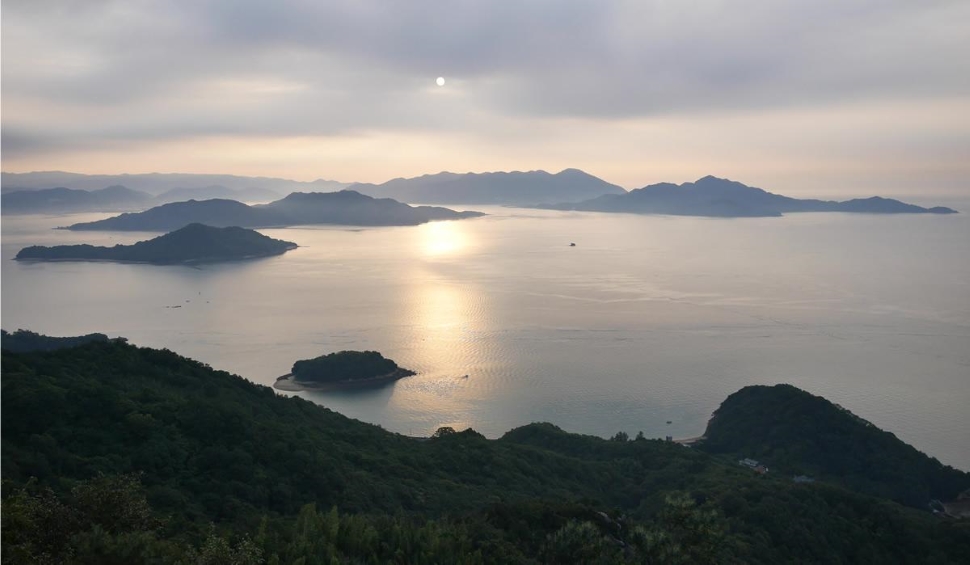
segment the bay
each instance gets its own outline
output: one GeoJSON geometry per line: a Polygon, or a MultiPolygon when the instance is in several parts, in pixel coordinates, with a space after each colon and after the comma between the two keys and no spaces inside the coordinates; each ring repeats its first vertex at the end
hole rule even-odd
{"type": "Polygon", "coordinates": [[[101,263],[32,263],[11,261],[19,249],[31,244],[132,243],[157,233],[71,232],[51,228],[105,215],[2,217],[2,326],[9,331],[20,327],[57,336],[97,332],[126,337],[137,345],[166,348],[269,386],[297,360],[344,349],[374,349],[419,374],[378,390],[297,393],[344,414],[407,435],[429,435],[440,426],[471,427],[492,438],[532,421],[550,421],[572,432],[609,436],[619,431],[651,437],[701,435],[712,412],[727,395],[746,385],[787,382],[834,401],[945,463],[970,471],[970,233],[968,216],[795,214],[779,218],[724,219],[559,212],[483,207],[487,218],[395,228],[303,227],[259,231],[301,245],[277,258],[196,267],[101,263]]]}

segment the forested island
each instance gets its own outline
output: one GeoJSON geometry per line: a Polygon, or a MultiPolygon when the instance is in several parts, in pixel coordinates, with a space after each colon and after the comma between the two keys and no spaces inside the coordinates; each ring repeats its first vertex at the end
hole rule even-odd
{"type": "Polygon", "coordinates": [[[459,212],[446,208],[426,206],[412,206],[387,198],[373,198],[351,190],[326,193],[292,193],[284,198],[266,204],[250,205],[228,199],[194,200],[165,204],[137,213],[127,213],[102,220],[72,224],[65,229],[74,230],[168,231],[180,228],[190,223],[202,223],[213,226],[239,226],[251,228],[303,225],[408,226],[438,220],[452,220],[478,217],[485,214],[472,211],[459,212]]]}
{"type": "Polygon", "coordinates": [[[155,238],[130,245],[116,245],[112,247],[85,245],[33,246],[22,249],[16,256],[17,260],[63,261],[98,261],[139,262],[159,264],[198,263],[239,260],[273,256],[297,248],[295,243],[271,238],[252,230],[238,227],[215,227],[194,223],[172,232],[155,238]]]}
{"type": "Polygon", "coordinates": [[[916,450],[904,454],[896,442],[854,443],[872,426],[823,400],[791,387],[747,387],[724,402],[708,429],[710,445],[699,449],[619,433],[610,440],[568,433],[550,424],[529,424],[490,441],[472,430],[441,429],[423,442],[348,418],[299,397],[289,397],[169,351],[138,347],[118,341],[96,341],[53,351],[2,354],[2,558],[4,563],[438,563],[609,564],[642,563],[964,563],[970,552],[970,521],[932,513],[925,496],[956,497],[970,486],[970,474],[941,466],[916,450]],[[876,463],[904,474],[914,463],[948,478],[927,491],[874,471],[867,486],[851,481],[853,463],[842,471],[838,461],[876,463]],[[784,468],[813,461],[816,482],[795,482],[784,468]],[[737,463],[738,455],[762,457],[772,471],[761,475],[737,463]],[[882,484],[903,504],[873,492],[882,484]],[[773,428],[793,417],[776,436],[773,428]]]}
{"type": "Polygon", "coordinates": [[[386,384],[417,373],[400,367],[393,361],[374,351],[341,351],[306,360],[295,361],[290,374],[279,377],[274,385],[277,389],[290,391],[307,390],[328,390],[374,386],[386,384]]]}

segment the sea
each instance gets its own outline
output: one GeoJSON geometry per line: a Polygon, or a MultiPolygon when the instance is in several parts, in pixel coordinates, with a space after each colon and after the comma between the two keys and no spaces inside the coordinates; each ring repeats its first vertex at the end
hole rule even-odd
{"type": "Polygon", "coordinates": [[[492,438],[530,422],[550,422],[570,432],[609,437],[622,430],[632,436],[688,438],[702,435],[710,416],[727,396],[747,385],[789,383],[835,402],[946,464],[970,471],[970,216],[804,213],[775,218],[728,219],[546,211],[497,207],[473,207],[489,214],[482,218],[386,228],[304,227],[260,230],[267,235],[297,243],[301,247],[274,258],[198,266],[70,262],[14,262],[17,250],[28,245],[133,243],[158,233],[64,231],[54,227],[110,216],[106,214],[3,216],[0,267],[3,329],[21,328],[58,336],[101,332],[143,346],[165,348],[269,386],[295,362],[339,350],[375,350],[419,374],[378,389],[294,393],[346,415],[404,435],[427,436],[440,427],[472,428],[492,438]]]}

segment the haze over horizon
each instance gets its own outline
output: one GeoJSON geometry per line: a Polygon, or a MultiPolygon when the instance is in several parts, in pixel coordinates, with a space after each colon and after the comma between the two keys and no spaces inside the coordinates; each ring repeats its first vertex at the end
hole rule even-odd
{"type": "Polygon", "coordinates": [[[629,189],[664,181],[683,183],[711,174],[791,196],[970,195],[970,60],[961,55],[970,51],[970,3],[951,1],[814,2],[706,4],[702,6],[663,2],[411,2],[399,4],[341,0],[318,4],[293,0],[269,5],[252,2],[51,2],[5,2],[2,25],[2,169],[7,172],[55,170],[97,174],[164,172],[229,174],[376,183],[442,171],[465,172],[578,168],[629,189]]]}

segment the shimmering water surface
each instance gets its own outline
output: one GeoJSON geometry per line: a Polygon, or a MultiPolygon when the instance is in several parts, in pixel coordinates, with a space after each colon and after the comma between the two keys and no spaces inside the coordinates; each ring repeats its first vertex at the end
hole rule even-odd
{"type": "Polygon", "coordinates": [[[428,435],[439,426],[472,427],[491,437],[532,421],[550,421],[570,431],[607,436],[621,430],[651,437],[700,435],[712,411],[727,395],[748,384],[788,382],[840,404],[948,464],[970,470],[970,218],[966,216],[889,216],[806,214],[764,219],[719,219],[550,212],[482,207],[490,217],[393,229],[295,228],[262,231],[268,235],[296,242],[302,247],[277,258],[200,267],[94,263],[19,263],[11,260],[21,247],[32,244],[129,243],[158,234],[56,231],[49,229],[100,215],[3,217],[2,225],[2,325],[6,329],[26,328],[58,336],[102,332],[145,346],[164,347],[267,385],[297,360],[341,349],[375,349],[420,374],[378,390],[300,394],[347,415],[405,434],[428,435]]]}

